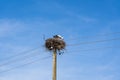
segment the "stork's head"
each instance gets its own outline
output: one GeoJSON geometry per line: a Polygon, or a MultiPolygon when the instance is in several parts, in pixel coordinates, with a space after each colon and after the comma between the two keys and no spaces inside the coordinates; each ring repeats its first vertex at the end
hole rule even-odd
{"type": "Polygon", "coordinates": [[[54,35],[53,38],[63,39],[64,38],[60,35],[54,35]]]}

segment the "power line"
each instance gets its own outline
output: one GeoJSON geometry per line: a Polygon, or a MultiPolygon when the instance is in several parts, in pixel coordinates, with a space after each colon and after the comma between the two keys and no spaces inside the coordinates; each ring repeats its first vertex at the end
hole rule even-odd
{"type": "Polygon", "coordinates": [[[8,69],[3,71],[0,71],[0,74],[3,73],[11,71],[15,69],[23,67],[37,62],[38,60],[42,60],[50,58],[52,56],[48,56],[46,57],[34,60],[28,63],[25,63],[25,64],[14,67],[8,69]]]}
{"type": "MultiPolygon", "coordinates": [[[[52,56],[49,56],[35,60],[32,61],[21,65],[19,65],[15,67],[10,68],[6,70],[0,71],[0,74],[11,71],[15,69],[23,67],[28,65],[33,64],[37,62],[39,61],[37,60],[42,60],[50,58],[52,56]]],[[[101,48],[95,48],[97,49],[92,49],[80,50],[81,51],[87,51],[92,50],[103,49],[101,48]]],[[[114,48],[112,47],[106,47],[106,50],[108,48],[114,48]]],[[[103,48],[104,50],[105,48],[105,47],[103,48]]]]}
{"type": "Polygon", "coordinates": [[[77,46],[85,44],[93,44],[98,43],[111,41],[120,40],[120,38],[112,38],[114,39],[110,39],[100,40],[88,42],[83,42],[76,44],[70,44],[66,46],[77,46]]]}
{"type": "MultiPolygon", "coordinates": [[[[22,65],[17,66],[6,70],[0,72],[0,74],[6,72],[13,70],[17,68],[23,67],[30,64],[36,63],[36,61],[40,60],[38,59],[31,62],[27,63],[26,63],[22,65]]],[[[120,46],[115,47],[109,46],[108,47],[104,47],[100,48],[102,47],[90,49],[79,50],[80,53],[80,51],[84,51],[97,50],[103,49],[116,48],[120,48],[120,46]]],[[[46,59],[50,57],[52,56],[49,56],[49,57],[45,57],[41,59],[46,59]]],[[[69,52],[71,52],[70,50],[69,52]]],[[[76,51],[77,51],[77,50],[76,49],[76,51]]],[[[75,51],[74,50],[74,52],[75,52],[75,51]]]]}
{"type": "Polygon", "coordinates": [[[111,46],[106,46],[108,47],[99,47],[95,48],[87,49],[76,50],[68,51],[69,52],[74,52],[87,51],[92,51],[96,50],[107,49],[116,48],[120,48],[120,46],[113,46],[115,47],[111,46]]]}
{"type": "MultiPolygon", "coordinates": [[[[15,62],[22,60],[22,61],[27,59],[40,55],[38,54],[34,55],[33,57],[33,55],[27,56],[25,56],[21,58],[13,60],[0,64],[0,68],[1,67],[5,65],[8,65],[15,62]]],[[[90,49],[86,49],[80,50],[79,49],[79,53],[81,51],[87,51],[96,50],[105,49],[114,48],[116,47],[109,46],[107,47],[102,47],[101,49],[101,47],[90,49]]],[[[76,52],[78,51],[78,50],[73,51],[76,52]]],[[[70,50],[69,52],[71,52],[70,50]]],[[[119,45],[119,47],[120,47],[120,46],[119,45]]]]}
{"type": "MultiPolygon", "coordinates": [[[[116,40],[120,40],[120,38],[115,38],[113,39],[101,40],[88,42],[85,42],[77,44],[67,45],[70,46],[78,46],[84,44],[91,44],[101,42],[111,41],[116,40]]],[[[10,64],[11,62],[15,62],[21,60],[21,57],[20,59],[16,59],[11,61],[6,62],[2,64],[0,64],[0,66],[7,65],[5,64],[10,64]]],[[[21,55],[19,54],[15,55],[8,58],[13,58],[19,55],[21,55]]],[[[26,51],[27,53],[34,50],[34,49],[38,49],[36,48],[33,49],[29,51],[26,51]]],[[[22,54],[25,53],[23,54],[27,54],[24,52],[22,53],[21,54],[22,54]]],[[[25,59],[27,56],[24,56],[25,59]]],[[[32,57],[31,55],[30,57],[32,57]]],[[[28,56],[28,58],[29,58],[29,57],[28,56]]],[[[22,59],[23,59],[23,58],[22,57],[22,59]]],[[[8,60],[8,59],[7,58],[7,60],[8,60]]]]}
{"type": "Polygon", "coordinates": [[[1,64],[0,63],[0,67],[7,65],[11,65],[9,64],[20,61],[23,61],[30,58],[40,55],[41,54],[37,54],[35,55],[25,56],[21,58],[19,58],[5,62],[1,64]]]}
{"type": "Polygon", "coordinates": [[[87,36],[77,38],[73,38],[67,39],[71,41],[72,40],[78,40],[79,38],[84,39],[94,37],[95,38],[99,36],[107,36],[115,34],[120,34],[120,32],[115,32],[111,33],[107,33],[99,35],[87,36]]]}
{"type": "MultiPolygon", "coordinates": [[[[40,48],[41,47],[35,47],[37,48],[33,48],[33,49],[22,52],[18,53],[14,55],[12,55],[8,57],[2,59],[2,60],[6,60],[10,59],[14,57],[16,57],[22,54],[23,55],[24,55],[30,52],[40,48]]],[[[111,33],[107,33],[99,35],[91,36],[82,37],[80,38],[85,38],[98,36],[106,36],[114,34],[120,34],[120,32],[115,32],[111,33]]],[[[68,39],[70,40],[74,40],[78,38],[73,38],[75,39],[68,39]]],[[[79,43],[82,44],[90,44],[88,43],[79,43]]],[[[96,43],[96,42],[95,41],[95,43],[96,43]]]]}
{"type": "Polygon", "coordinates": [[[18,53],[14,55],[12,55],[8,57],[1,59],[1,61],[4,60],[4,61],[15,58],[15,57],[28,54],[29,53],[36,50],[40,48],[41,47],[37,47],[23,52],[18,53]]]}

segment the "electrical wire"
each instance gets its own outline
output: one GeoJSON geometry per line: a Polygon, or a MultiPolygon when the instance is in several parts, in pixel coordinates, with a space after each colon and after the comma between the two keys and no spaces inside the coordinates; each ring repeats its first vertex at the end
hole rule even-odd
{"type": "Polygon", "coordinates": [[[83,42],[75,44],[69,44],[66,46],[77,46],[85,44],[93,44],[98,43],[111,41],[120,40],[120,38],[112,38],[114,39],[110,39],[100,40],[88,42],[83,42]]]}
{"type": "MultiPolygon", "coordinates": [[[[76,44],[71,44],[67,46],[78,46],[84,44],[90,44],[102,42],[112,41],[116,40],[120,40],[120,38],[113,38],[115,39],[111,39],[101,40],[88,42],[84,42],[76,44]]],[[[35,48],[34,48],[30,50],[20,53],[18,53],[18,54],[7,57],[5,60],[8,59],[10,59],[18,56],[22,54],[26,54],[39,48],[39,47],[35,48]]],[[[120,32],[116,32],[114,33],[109,33],[101,35],[95,35],[98,36],[106,36],[114,34],[120,34],[120,32]]],[[[81,50],[79,51],[85,51],[94,50],[98,50],[103,48],[95,48],[97,49],[93,49],[81,50]]],[[[5,64],[0,65],[1,66],[5,65],[9,63],[9,64],[15,61],[18,61],[16,60],[12,60],[14,61],[3,63],[5,64]]],[[[104,47],[103,49],[114,48],[112,47],[104,47]]],[[[26,64],[29,64],[34,63],[32,62],[28,63],[26,64]]],[[[19,66],[15,67],[16,68],[19,66]]],[[[93,37],[95,37],[94,35],[93,37]]],[[[88,38],[87,36],[86,38],[88,38]]],[[[24,65],[26,65],[25,63],[24,65]]],[[[22,64],[21,66],[23,66],[22,64]]],[[[84,38],[85,38],[85,37],[84,36],[84,38]]],[[[32,57],[32,56],[31,55],[31,57],[32,57]]],[[[20,59],[19,58],[19,60],[20,60],[20,59]]],[[[13,69],[14,69],[14,68],[13,67],[13,69]]],[[[9,71],[9,70],[8,69],[8,71],[9,71]]],[[[4,72],[4,71],[3,70],[3,72],[4,72]]],[[[5,72],[6,72],[6,71],[5,70],[5,72]]],[[[1,73],[1,72],[0,71],[0,73],[1,73]]]]}
{"type": "Polygon", "coordinates": [[[0,74],[3,73],[11,71],[15,69],[23,67],[34,63],[38,62],[38,60],[44,60],[50,58],[52,56],[48,56],[43,58],[42,58],[31,61],[31,62],[20,65],[19,65],[15,67],[13,67],[3,71],[0,71],[0,74]]]}
{"type": "MultiPolygon", "coordinates": [[[[0,74],[11,71],[15,69],[23,67],[37,62],[38,60],[42,60],[50,58],[52,56],[49,56],[35,60],[31,61],[32,62],[27,63],[14,67],[11,68],[3,71],[0,71],[0,74]]],[[[107,47],[99,48],[91,49],[79,50],[81,51],[85,51],[94,50],[103,49],[116,48],[111,46],[107,47]]],[[[117,47],[118,48],[120,48],[120,46],[117,47]]]]}
{"type": "Polygon", "coordinates": [[[101,50],[105,49],[103,50],[107,49],[116,48],[120,48],[120,46],[113,46],[115,47],[111,46],[106,46],[108,47],[100,47],[88,49],[84,49],[78,50],[66,51],[67,52],[79,52],[84,51],[82,52],[87,51],[93,51],[97,50],[101,50]]]}
{"type": "Polygon", "coordinates": [[[21,56],[28,54],[33,51],[34,51],[40,48],[41,47],[37,47],[32,49],[22,52],[18,53],[17,53],[14,55],[12,55],[8,57],[1,59],[1,61],[4,60],[4,61],[15,58],[15,57],[19,56],[23,55],[21,56]]]}
{"type": "MultiPolygon", "coordinates": [[[[3,71],[0,71],[0,74],[6,72],[13,70],[17,68],[20,68],[26,66],[30,64],[37,63],[35,62],[39,60],[42,59],[40,60],[46,59],[52,57],[50,56],[46,57],[45,57],[41,59],[41,58],[28,63],[25,63],[25,64],[14,67],[11,68],[3,71]]],[[[116,48],[120,48],[120,46],[115,47],[111,46],[107,46],[109,47],[102,47],[101,49],[101,47],[90,49],[78,50],[80,51],[76,50],[72,52],[74,52],[87,51],[92,51],[96,50],[105,49],[116,48]]],[[[67,52],[71,52],[73,51],[69,51],[67,52]]]]}
{"type": "Polygon", "coordinates": [[[111,33],[107,33],[99,35],[87,36],[76,38],[72,38],[68,39],[69,41],[74,40],[82,39],[86,39],[87,37],[87,39],[93,37],[95,38],[99,36],[107,36],[115,34],[120,34],[120,32],[115,32],[111,33]]]}
{"type": "MultiPolygon", "coordinates": [[[[19,61],[23,60],[22,61],[39,55],[41,54],[36,54],[38,55],[33,55],[35,56],[31,55],[28,57],[29,56],[25,56],[21,58],[9,61],[2,64],[0,64],[0,68],[2,66],[8,65],[15,62],[19,61]]],[[[73,52],[77,52],[80,51],[78,52],[85,51],[91,51],[95,50],[106,49],[115,48],[119,48],[120,46],[115,47],[111,46],[107,46],[109,47],[99,47],[91,49],[87,49],[79,50],[73,50],[68,52],[70,52],[75,51],[73,52]]]]}
{"type": "MultiPolygon", "coordinates": [[[[93,44],[93,43],[106,42],[106,41],[114,41],[114,40],[120,40],[120,38],[114,38],[114,39],[98,40],[99,41],[83,42],[83,43],[79,43],[79,44],[72,44],[72,45],[68,45],[68,46],[78,46],[83,44],[93,44]]],[[[4,65],[18,60],[9,61],[5,63],[0,65],[1,66],[1,65],[4,65]]],[[[19,59],[18,59],[19,60],[19,59]]]]}
{"type": "Polygon", "coordinates": [[[19,58],[7,61],[1,64],[0,63],[0,67],[7,65],[9,65],[19,61],[23,61],[30,58],[35,57],[40,55],[41,54],[38,54],[34,55],[26,56],[19,58]]]}

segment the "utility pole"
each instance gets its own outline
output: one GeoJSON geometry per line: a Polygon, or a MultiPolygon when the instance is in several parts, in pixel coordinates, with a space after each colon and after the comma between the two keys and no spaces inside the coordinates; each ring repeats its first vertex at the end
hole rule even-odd
{"type": "MultiPolygon", "coordinates": [[[[52,76],[52,80],[57,80],[57,52],[61,52],[60,51],[65,49],[66,45],[66,44],[63,39],[63,37],[59,35],[55,35],[55,36],[52,37],[54,38],[50,38],[46,40],[45,45],[46,49],[48,49],[48,50],[53,52],[53,69],[52,76]]],[[[60,54],[59,53],[59,55],[60,55],[60,54]]]]}
{"type": "Polygon", "coordinates": [[[56,74],[57,76],[57,68],[56,70],[57,66],[57,55],[56,48],[53,52],[53,73],[52,80],[56,80],[57,79],[56,74]]]}

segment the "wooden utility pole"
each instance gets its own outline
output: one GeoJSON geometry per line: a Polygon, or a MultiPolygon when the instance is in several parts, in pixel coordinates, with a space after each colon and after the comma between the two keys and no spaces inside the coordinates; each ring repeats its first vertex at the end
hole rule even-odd
{"type": "Polygon", "coordinates": [[[53,51],[53,75],[52,80],[57,80],[57,76],[56,78],[57,72],[57,68],[56,70],[57,66],[57,53],[56,49],[54,50],[53,51]]]}
{"type": "MultiPolygon", "coordinates": [[[[59,35],[55,35],[55,36],[52,37],[54,38],[48,38],[45,43],[46,50],[47,48],[49,51],[53,51],[53,69],[52,76],[52,80],[57,80],[57,52],[61,52],[60,51],[65,49],[66,45],[66,44],[63,39],[64,38],[59,35]]],[[[60,55],[60,54],[59,53],[59,55],[60,55]]]]}

